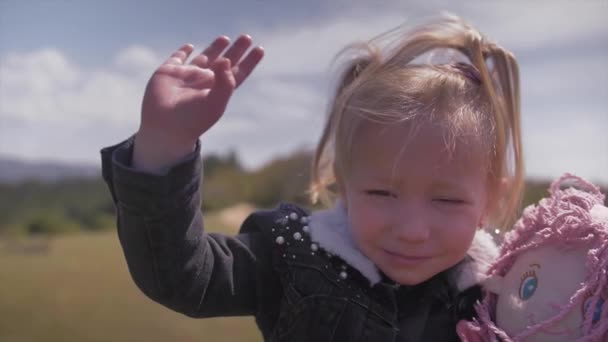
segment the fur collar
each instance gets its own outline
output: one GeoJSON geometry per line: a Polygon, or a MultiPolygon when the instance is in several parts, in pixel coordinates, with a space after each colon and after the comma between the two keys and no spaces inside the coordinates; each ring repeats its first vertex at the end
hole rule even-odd
{"type": "MultiPolygon", "coordinates": [[[[349,227],[345,208],[339,201],[334,208],[315,212],[311,215],[309,224],[312,240],[316,242],[327,251],[338,256],[368,279],[372,286],[380,282],[381,278],[380,272],[377,268],[356,246],[349,227]]],[[[457,287],[461,291],[481,282],[486,278],[486,271],[498,255],[498,249],[491,235],[483,230],[478,230],[468,253],[469,257],[450,270],[450,277],[454,280],[457,287]]]]}

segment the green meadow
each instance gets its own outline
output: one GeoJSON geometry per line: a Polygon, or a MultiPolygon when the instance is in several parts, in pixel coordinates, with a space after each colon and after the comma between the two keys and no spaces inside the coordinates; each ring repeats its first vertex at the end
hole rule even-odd
{"type": "MultiPolygon", "coordinates": [[[[143,341],[149,342],[162,341],[262,341],[261,337],[251,317],[235,318],[193,319],[171,311],[153,302],[142,294],[130,278],[113,225],[115,218],[113,205],[105,184],[100,180],[67,180],[49,184],[32,182],[16,184],[0,184],[0,342],[143,341]]],[[[289,202],[304,203],[308,178],[308,157],[302,153],[289,158],[279,159],[257,171],[248,173],[239,166],[234,157],[206,157],[206,180],[203,201],[208,230],[233,234],[243,220],[254,208],[271,208],[281,199],[289,202]]],[[[539,199],[546,196],[549,184],[545,181],[528,181],[524,204],[536,203],[539,199]]]]}
{"type": "MultiPolygon", "coordinates": [[[[0,239],[0,342],[79,341],[144,341],[148,342],[163,341],[262,341],[261,337],[251,317],[202,319],[193,319],[171,311],[145,297],[131,280],[114,229],[95,233],[75,233],[42,239],[36,238],[0,239]]],[[[218,226],[210,220],[211,231],[218,226]]]]}

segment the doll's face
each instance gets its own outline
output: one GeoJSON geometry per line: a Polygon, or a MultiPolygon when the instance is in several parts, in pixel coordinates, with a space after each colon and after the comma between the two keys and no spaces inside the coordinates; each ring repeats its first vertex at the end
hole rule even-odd
{"type": "MultiPolygon", "coordinates": [[[[577,290],[581,288],[586,276],[586,269],[585,264],[587,249],[581,248],[566,250],[562,250],[552,246],[544,246],[525,253],[519,256],[511,269],[504,278],[499,291],[496,310],[496,321],[498,326],[513,337],[524,331],[529,326],[539,323],[556,316],[561,311],[560,307],[566,304],[577,290]]],[[[571,341],[581,335],[581,329],[585,305],[584,301],[578,304],[564,319],[543,329],[525,341],[571,341]]]]}

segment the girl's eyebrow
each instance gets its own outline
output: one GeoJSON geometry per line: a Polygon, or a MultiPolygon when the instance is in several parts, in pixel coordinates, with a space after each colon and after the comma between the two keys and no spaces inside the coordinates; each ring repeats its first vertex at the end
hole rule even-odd
{"type": "Polygon", "coordinates": [[[539,264],[533,263],[534,264],[530,264],[529,267],[537,267],[539,270],[541,267],[539,264]]]}
{"type": "MultiPolygon", "coordinates": [[[[432,191],[452,191],[468,196],[474,196],[473,192],[460,182],[443,179],[438,179],[432,181],[430,186],[432,191]]],[[[399,187],[404,185],[407,181],[398,176],[391,176],[384,174],[375,173],[373,174],[368,174],[367,181],[376,185],[382,185],[395,187],[399,187]]]]}
{"type": "Polygon", "coordinates": [[[441,180],[433,183],[432,187],[433,189],[442,190],[446,189],[449,190],[455,190],[461,192],[468,193],[466,194],[470,193],[465,186],[461,185],[460,182],[455,182],[443,180],[441,180]]]}

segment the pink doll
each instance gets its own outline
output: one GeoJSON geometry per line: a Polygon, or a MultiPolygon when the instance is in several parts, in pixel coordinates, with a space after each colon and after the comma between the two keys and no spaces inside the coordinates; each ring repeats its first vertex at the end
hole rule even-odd
{"type": "Polygon", "coordinates": [[[461,321],[456,328],[462,341],[502,341],[506,342],[527,341],[608,341],[608,305],[603,305],[608,295],[608,208],[603,204],[604,196],[596,186],[576,176],[565,174],[551,185],[549,198],[542,199],[538,205],[526,208],[513,230],[507,233],[498,258],[488,271],[488,277],[484,284],[486,294],[482,302],[475,305],[479,318],[472,322],[461,321]],[[569,188],[564,190],[559,187],[568,182],[575,183],[581,189],[569,188]]]}

